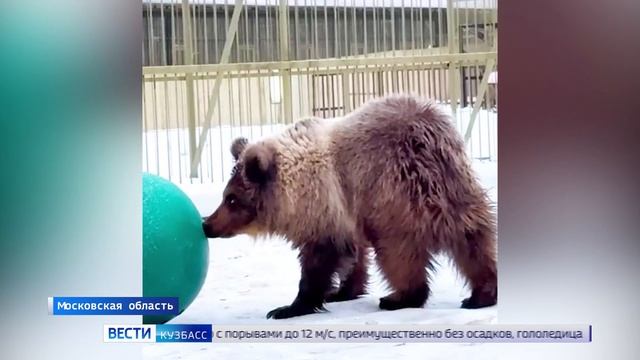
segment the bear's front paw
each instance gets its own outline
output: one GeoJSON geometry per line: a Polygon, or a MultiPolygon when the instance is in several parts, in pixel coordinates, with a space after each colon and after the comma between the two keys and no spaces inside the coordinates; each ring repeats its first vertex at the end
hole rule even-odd
{"type": "Polygon", "coordinates": [[[293,305],[282,306],[272,310],[267,314],[266,318],[280,319],[284,319],[304,315],[315,313],[318,310],[309,306],[300,305],[296,304],[297,305],[291,304],[293,305]]]}

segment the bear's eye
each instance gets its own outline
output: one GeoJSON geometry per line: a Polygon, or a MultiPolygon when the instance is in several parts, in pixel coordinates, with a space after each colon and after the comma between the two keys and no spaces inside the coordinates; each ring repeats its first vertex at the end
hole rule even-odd
{"type": "Polygon", "coordinates": [[[229,206],[234,206],[237,204],[238,200],[236,196],[232,194],[231,194],[227,196],[225,200],[229,206]]]}

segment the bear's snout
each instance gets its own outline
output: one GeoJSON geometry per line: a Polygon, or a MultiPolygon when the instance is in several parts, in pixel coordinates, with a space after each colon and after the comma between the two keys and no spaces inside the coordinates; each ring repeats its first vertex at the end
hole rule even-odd
{"type": "Polygon", "coordinates": [[[203,231],[206,237],[209,238],[215,238],[220,236],[220,234],[218,234],[208,222],[206,219],[202,224],[203,231]]]}

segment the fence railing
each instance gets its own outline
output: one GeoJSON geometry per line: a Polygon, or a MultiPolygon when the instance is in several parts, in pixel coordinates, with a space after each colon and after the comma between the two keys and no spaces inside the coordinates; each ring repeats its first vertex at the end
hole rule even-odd
{"type": "Polygon", "coordinates": [[[497,106],[494,85],[490,75],[495,71],[497,32],[495,1],[390,1],[266,1],[225,3],[217,0],[145,2],[143,13],[147,29],[143,48],[147,49],[143,71],[143,166],[145,171],[155,173],[177,182],[224,182],[233,167],[228,149],[232,140],[240,135],[253,139],[276,132],[299,118],[308,116],[333,117],[344,115],[372,98],[400,92],[412,93],[435,99],[451,112],[459,130],[466,138],[470,155],[475,158],[497,159],[497,106]]]}

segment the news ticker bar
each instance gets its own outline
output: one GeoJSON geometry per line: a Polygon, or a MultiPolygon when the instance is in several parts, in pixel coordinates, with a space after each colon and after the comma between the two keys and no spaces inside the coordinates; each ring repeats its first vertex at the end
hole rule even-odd
{"type": "Polygon", "coordinates": [[[154,325],[121,324],[123,325],[104,325],[103,341],[108,343],[127,342],[154,343],[177,342],[249,343],[588,343],[592,341],[592,325],[374,325],[253,325],[170,324],[154,325]]]}
{"type": "Polygon", "coordinates": [[[177,297],[48,297],[48,313],[51,315],[158,315],[179,314],[179,301],[177,297]]]}

